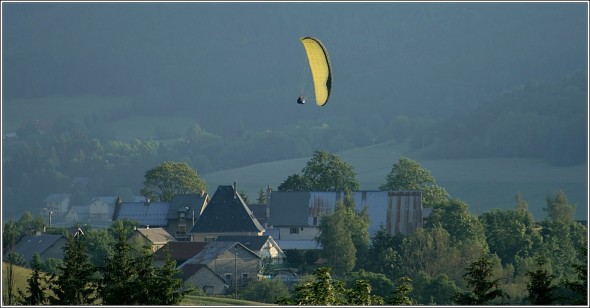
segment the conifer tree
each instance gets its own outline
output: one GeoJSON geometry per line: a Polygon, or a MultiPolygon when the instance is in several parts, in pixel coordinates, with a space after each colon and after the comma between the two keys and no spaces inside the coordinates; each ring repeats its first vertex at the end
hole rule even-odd
{"type": "Polygon", "coordinates": [[[164,266],[155,269],[155,283],[152,293],[157,294],[154,302],[150,303],[152,305],[177,305],[184,297],[188,290],[184,289],[183,281],[177,275],[181,272],[176,266],[176,261],[172,259],[170,251],[166,249],[164,256],[164,266]]]}
{"type": "Polygon", "coordinates": [[[101,287],[99,293],[103,300],[103,305],[133,305],[133,296],[129,296],[130,291],[129,286],[131,285],[135,275],[135,270],[132,265],[132,261],[129,256],[130,245],[126,240],[126,236],[123,224],[119,221],[116,227],[118,239],[115,245],[114,253],[113,257],[107,260],[103,272],[103,278],[101,287]]]}
{"type": "Polygon", "coordinates": [[[553,284],[553,280],[557,277],[553,274],[549,273],[545,267],[546,261],[543,257],[538,257],[536,261],[538,268],[534,271],[530,271],[525,274],[530,280],[527,284],[528,298],[531,304],[536,305],[552,305],[556,299],[555,294],[557,286],[553,284]]]}
{"type": "Polygon", "coordinates": [[[410,296],[411,291],[412,293],[413,288],[411,283],[411,279],[405,276],[399,278],[398,281],[399,284],[394,290],[391,298],[389,299],[388,304],[395,305],[414,305],[414,300],[410,296]]]}
{"type": "Polygon", "coordinates": [[[497,298],[506,297],[506,293],[499,289],[500,279],[493,279],[491,263],[487,256],[482,256],[468,267],[466,272],[463,277],[472,291],[461,293],[457,293],[453,296],[453,300],[456,304],[465,305],[487,305],[491,301],[497,298]]]}
{"type": "Polygon", "coordinates": [[[35,253],[32,260],[30,264],[32,271],[31,276],[27,279],[28,285],[26,294],[20,290],[21,303],[24,305],[44,305],[48,304],[49,299],[47,295],[48,287],[48,280],[41,271],[42,267],[42,261],[40,255],[37,253],[35,253]]]}
{"type": "Polygon", "coordinates": [[[64,255],[63,264],[58,267],[58,274],[54,276],[55,282],[51,288],[55,296],[50,299],[50,304],[55,305],[86,305],[93,304],[96,300],[96,296],[97,286],[94,278],[95,270],[94,266],[89,262],[85,244],[82,239],[83,233],[79,232],[73,236],[67,235],[68,240],[64,250],[64,255]]]}

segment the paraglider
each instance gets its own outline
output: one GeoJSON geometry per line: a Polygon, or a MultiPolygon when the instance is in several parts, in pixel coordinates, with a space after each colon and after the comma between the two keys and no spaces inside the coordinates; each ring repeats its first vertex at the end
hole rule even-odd
{"type": "Polygon", "coordinates": [[[305,104],[305,98],[303,96],[299,96],[297,100],[297,103],[300,104],[305,104]]]}
{"type": "MultiPolygon", "coordinates": [[[[332,67],[325,47],[318,39],[311,37],[302,37],[300,40],[304,46],[312,75],[315,92],[315,101],[318,106],[324,106],[327,102],[330,95],[332,84],[332,67]]],[[[297,100],[297,104],[305,104],[305,97],[301,95],[297,100]]]]}

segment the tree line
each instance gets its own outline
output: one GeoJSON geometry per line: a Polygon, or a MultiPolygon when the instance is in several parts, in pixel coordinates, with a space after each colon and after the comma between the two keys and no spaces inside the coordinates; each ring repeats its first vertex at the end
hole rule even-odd
{"type": "MultiPolygon", "coordinates": [[[[574,205],[568,203],[565,193],[560,191],[547,197],[545,210],[548,216],[542,221],[536,221],[528,209],[528,204],[521,194],[516,195],[514,208],[505,210],[496,209],[478,216],[471,215],[466,203],[449,195],[444,188],[437,185],[434,176],[415,161],[404,157],[394,164],[381,189],[416,189],[424,191],[423,204],[433,210],[424,227],[411,234],[391,236],[383,227],[371,239],[368,232],[369,220],[366,209],[357,211],[349,192],[359,187],[353,168],[336,155],[318,150],[299,174],[291,175],[279,186],[279,190],[306,190],[345,191],[345,198],[338,203],[334,213],[321,219],[317,241],[323,247],[320,252],[287,251],[288,262],[302,269],[304,273],[318,268],[314,263],[320,257],[326,260],[328,270],[315,272],[316,276],[288,289],[280,283],[256,282],[241,292],[245,299],[269,300],[268,287],[276,288],[283,298],[272,298],[283,303],[314,303],[310,293],[331,280],[326,273],[343,282],[331,287],[340,290],[333,303],[368,303],[389,302],[393,299],[392,290],[400,288],[398,296],[417,304],[522,304],[531,303],[554,304],[569,304],[585,302],[587,286],[587,245],[586,228],[573,220],[574,205]],[[367,295],[368,287],[373,297],[354,298],[367,295]]],[[[140,268],[131,269],[123,265],[130,263],[126,246],[114,230],[97,229],[89,230],[84,237],[91,256],[89,263],[97,268],[110,269],[102,272],[102,280],[94,284],[95,295],[103,300],[108,292],[99,287],[110,273],[117,273],[108,284],[139,282],[132,277],[160,277],[148,265],[149,253],[136,249],[135,264],[145,264],[140,268]],[[116,277],[132,281],[117,281],[116,277]],[[128,273],[116,272],[124,268],[128,273]]],[[[164,187],[177,186],[187,188],[189,192],[197,190],[204,184],[186,163],[165,163],[146,172],[145,190],[157,198],[165,198],[166,192],[153,183],[160,183],[164,187]],[[181,177],[166,176],[166,172],[181,174],[186,172],[192,176],[192,181],[183,181],[181,177]],[[159,182],[154,174],[158,174],[171,183],[159,182]]],[[[14,243],[17,234],[28,228],[38,228],[42,222],[29,215],[17,222],[6,224],[3,231],[4,243],[14,243]]],[[[63,264],[53,265],[55,275],[63,275],[65,270],[79,268],[71,264],[67,266],[64,258],[63,264]]],[[[142,285],[136,289],[144,293],[131,301],[138,301],[149,293],[150,286],[142,285]]]]}

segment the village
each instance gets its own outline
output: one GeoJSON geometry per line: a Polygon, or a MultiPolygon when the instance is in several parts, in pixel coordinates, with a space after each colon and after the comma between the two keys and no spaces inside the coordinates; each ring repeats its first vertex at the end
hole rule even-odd
{"type": "MultiPolygon", "coordinates": [[[[86,206],[70,206],[70,195],[66,193],[57,193],[47,196],[39,214],[46,218],[48,228],[73,228],[73,226],[104,228],[111,226],[114,221],[126,220],[138,223],[129,241],[140,239],[152,247],[155,266],[163,259],[163,252],[168,248],[182,274],[183,282],[188,283],[210,295],[221,295],[234,290],[234,286],[241,288],[251,281],[268,278],[291,282],[298,280],[298,269],[291,267],[285,251],[294,250],[304,251],[322,249],[316,240],[320,217],[334,212],[337,203],[344,198],[344,192],[280,192],[267,188],[267,204],[246,204],[234,185],[219,186],[211,197],[207,192],[175,195],[171,202],[151,201],[142,196],[126,202],[118,197],[95,197],[86,206]]],[[[422,226],[430,213],[431,208],[423,208],[421,191],[355,191],[353,194],[357,210],[367,207],[370,219],[369,233],[372,237],[383,226],[390,235],[411,233],[422,226]]],[[[36,252],[44,259],[64,257],[63,249],[67,241],[65,236],[37,232],[25,236],[16,242],[14,252],[22,254],[28,264],[36,252]]],[[[315,261],[321,263],[323,259],[319,258],[315,261]]]]}

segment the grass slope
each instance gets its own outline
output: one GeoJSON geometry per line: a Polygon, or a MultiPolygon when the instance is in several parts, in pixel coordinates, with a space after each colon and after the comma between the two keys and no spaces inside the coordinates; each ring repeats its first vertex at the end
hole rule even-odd
{"type": "Polygon", "coordinates": [[[192,296],[188,295],[182,300],[180,304],[182,306],[231,306],[235,305],[240,306],[273,306],[273,304],[269,304],[257,302],[227,298],[220,297],[200,296],[192,296]]]}
{"type": "MultiPolygon", "coordinates": [[[[432,172],[437,184],[443,187],[454,197],[467,201],[473,213],[483,213],[494,208],[505,209],[514,207],[515,201],[514,196],[520,191],[529,205],[531,211],[537,219],[542,219],[546,216],[542,208],[546,207],[546,197],[562,189],[568,197],[569,204],[577,204],[575,219],[586,219],[588,199],[587,164],[570,167],[558,167],[547,164],[539,160],[511,158],[491,158],[460,160],[456,159],[438,160],[422,160],[413,156],[406,147],[387,143],[339,152],[339,156],[354,167],[362,190],[375,190],[383,183],[393,164],[403,156],[413,159],[432,172]]],[[[269,185],[275,190],[289,175],[301,172],[310,157],[262,163],[201,175],[208,183],[209,191],[212,195],[219,185],[231,185],[235,180],[239,191],[245,191],[251,202],[255,202],[259,190],[269,185]]]]}
{"type": "MultiPolygon", "coordinates": [[[[14,282],[13,295],[18,295],[18,291],[19,289],[23,291],[27,290],[28,286],[27,279],[31,276],[32,270],[24,267],[18,266],[13,266],[14,274],[14,282]]],[[[8,281],[8,270],[9,266],[8,263],[3,262],[2,277],[2,290],[3,296],[2,294],[3,303],[7,303],[8,281]]]]}

